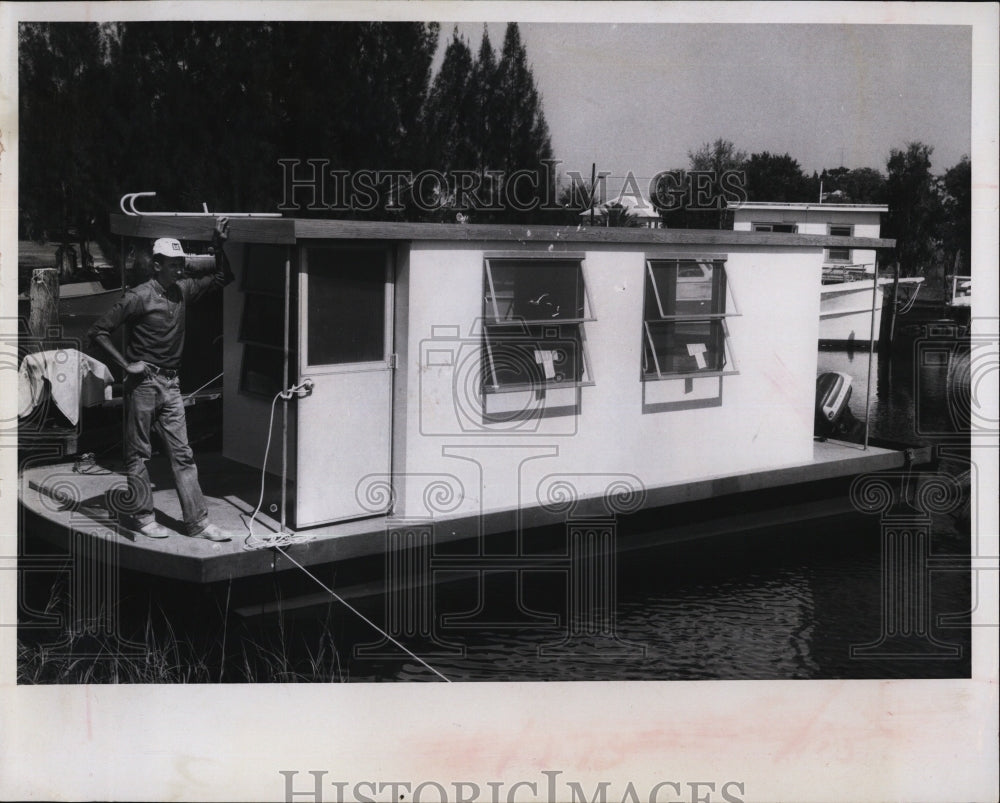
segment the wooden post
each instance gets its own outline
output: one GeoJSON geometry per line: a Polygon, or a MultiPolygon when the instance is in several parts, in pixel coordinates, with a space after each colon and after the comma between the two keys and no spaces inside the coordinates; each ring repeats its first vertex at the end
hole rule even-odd
{"type": "Polygon", "coordinates": [[[867,379],[867,388],[865,412],[864,450],[868,450],[870,426],[870,406],[872,387],[872,368],[873,356],[876,346],[874,334],[875,326],[875,312],[877,304],[877,298],[879,290],[878,283],[878,274],[876,266],[873,282],[873,290],[871,316],[868,362],[867,379]]]}
{"type": "Polygon", "coordinates": [[[897,261],[894,265],[894,275],[891,298],[891,302],[888,306],[884,305],[881,323],[881,335],[879,345],[879,355],[891,354],[898,308],[899,266],[897,261]],[[886,325],[888,317],[888,328],[886,325]]]}
{"type": "Polygon", "coordinates": [[[49,329],[59,325],[59,271],[54,268],[34,269],[29,294],[30,301],[29,330],[32,336],[38,339],[48,338],[49,329]]]}

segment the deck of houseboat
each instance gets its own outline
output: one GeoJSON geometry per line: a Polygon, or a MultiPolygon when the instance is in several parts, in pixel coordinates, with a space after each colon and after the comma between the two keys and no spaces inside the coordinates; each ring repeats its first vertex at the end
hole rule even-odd
{"type": "MultiPolygon", "coordinates": [[[[406,519],[378,516],[309,529],[299,534],[306,539],[281,548],[248,548],[249,521],[260,492],[260,472],[212,453],[198,456],[200,473],[212,520],[233,538],[225,543],[184,536],[180,510],[166,457],[156,457],[149,463],[158,521],[178,533],[164,539],[149,539],[123,528],[109,511],[108,493],[126,486],[120,463],[80,466],[68,461],[28,467],[22,471],[20,493],[25,530],[69,551],[84,538],[87,553],[125,569],[191,582],[206,583],[255,576],[304,566],[336,563],[383,552],[387,530],[406,525],[406,519]]],[[[856,444],[829,440],[814,442],[812,461],[758,472],[723,475],[647,489],[647,510],[741,494],[776,491],[931,461],[933,449],[863,448],[856,444]]],[[[771,514],[745,513],[658,532],[652,540],[659,543],[705,537],[718,533],[851,512],[849,495],[842,492],[818,507],[814,502],[784,502],[771,514]]],[[[435,539],[449,541],[511,530],[512,510],[487,511],[481,516],[435,520],[435,539]]],[[[538,508],[519,512],[520,525],[527,528],[559,523],[558,515],[538,508]]],[[[255,536],[278,533],[281,525],[269,515],[258,513],[254,525],[255,536]]],[[[623,547],[630,548],[652,545],[648,536],[623,547]]],[[[264,507],[274,511],[272,496],[264,507]]]]}

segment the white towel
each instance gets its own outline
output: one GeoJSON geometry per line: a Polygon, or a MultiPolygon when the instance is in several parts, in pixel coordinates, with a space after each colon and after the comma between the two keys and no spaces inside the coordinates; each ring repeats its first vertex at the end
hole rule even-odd
{"type": "Polygon", "coordinates": [[[78,424],[80,406],[91,406],[111,398],[113,377],[106,365],[76,349],[67,348],[34,353],[24,357],[19,370],[19,416],[27,416],[43,401],[47,381],[52,398],[58,408],[72,425],[78,424]]]}

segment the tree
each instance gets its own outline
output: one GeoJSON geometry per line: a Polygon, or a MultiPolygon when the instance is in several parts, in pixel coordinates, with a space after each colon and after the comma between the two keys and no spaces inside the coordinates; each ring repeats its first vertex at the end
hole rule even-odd
{"type": "Polygon", "coordinates": [[[870,204],[886,202],[886,179],[882,173],[872,168],[862,168],[850,169],[843,166],[831,169],[824,169],[819,178],[822,184],[823,201],[831,203],[863,203],[870,204]]]}
{"type": "MultiPolygon", "coordinates": [[[[345,170],[418,169],[427,157],[422,117],[438,35],[436,23],[337,23],[132,22],[97,25],[81,23],[42,23],[23,25],[20,31],[21,210],[24,232],[63,228],[94,214],[106,234],[107,215],[125,191],[155,189],[159,208],[199,209],[204,201],[213,210],[271,211],[281,203],[284,188],[278,159],[328,159],[330,167],[345,170]]],[[[369,216],[384,215],[385,187],[379,202],[369,216]]],[[[297,214],[330,214],[325,210],[302,208],[297,214]]]]}
{"type": "Polygon", "coordinates": [[[747,159],[746,151],[738,150],[731,141],[720,138],[711,143],[705,143],[697,150],[688,152],[689,163],[692,170],[706,171],[711,170],[720,174],[727,171],[743,169],[747,159]]]}
{"type": "Polygon", "coordinates": [[[451,42],[447,46],[441,68],[435,77],[424,110],[425,127],[431,167],[443,172],[455,169],[468,169],[474,167],[478,159],[476,144],[477,113],[473,77],[473,64],[471,51],[465,41],[459,37],[456,26],[451,42]]]}
{"type": "Polygon", "coordinates": [[[909,142],[905,150],[892,149],[887,165],[887,195],[889,207],[885,235],[896,239],[895,258],[899,263],[902,276],[923,275],[928,269],[934,250],[938,219],[941,207],[931,170],[932,147],[919,142],[909,142]]]}
{"type": "Polygon", "coordinates": [[[541,204],[555,197],[554,180],[544,163],[553,159],[548,127],[542,108],[542,103],[516,23],[508,23],[506,30],[499,63],[495,72],[495,93],[491,107],[495,112],[493,119],[497,124],[489,131],[484,153],[500,160],[493,168],[502,170],[505,176],[504,199],[507,210],[502,216],[506,220],[527,220],[538,215],[527,208],[535,204],[541,204]],[[513,177],[517,171],[532,171],[536,179],[534,186],[530,182],[516,181],[513,177]]]}
{"type": "Polygon", "coordinates": [[[747,200],[754,201],[793,202],[802,202],[811,200],[807,181],[798,162],[788,154],[773,155],[765,151],[750,156],[744,166],[747,200]]]}
{"type": "Polygon", "coordinates": [[[31,238],[64,238],[106,208],[105,199],[109,184],[107,170],[116,155],[115,144],[100,137],[105,126],[107,107],[104,90],[110,73],[106,47],[107,27],[81,23],[68,23],[56,26],[39,23],[23,23],[19,31],[20,102],[19,117],[20,139],[20,207],[21,236],[31,238]]]}
{"type": "Polygon", "coordinates": [[[876,169],[864,167],[850,170],[840,178],[838,187],[844,194],[845,202],[864,204],[874,204],[885,203],[887,199],[887,188],[885,176],[876,169]]]}
{"type": "Polygon", "coordinates": [[[683,203],[672,209],[665,209],[660,213],[667,228],[689,228],[714,229],[733,228],[732,213],[726,211],[727,200],[732,193],[726,174],[739,173],[743,170],[747,160],[746,151],[738,150],[732,142],[720,138],[711,143],[707,142],[695,151],[688,151],[689,172],[678,170],[669,171],[670,180],[662,179],[654,192],[657,198],[663,199],[678,191],[677,178],[689,190],[683,203]]]}
{"type": "Polygon", "coordinates": [[[942,183],[945,195],[942,201],[944,216],[942,227],[943,245],[949,266],[961,265],[964,272],[968,273],[970,264],[971,244],[971,162],[967,156],[963,156],[959,163],[948,169],[943,177],[942,183]]]}
{"type": "Polygon", "coordinates": [[[482,175],[487,169],[496,168],[501,164],[502,158],[499,133],[503,127],[503,122],[497,99],[498,85],[496,56],[489,35],[488,29],[484,23],[482,38],[472,74],[473,107],[472,136],[475,153],[475,162],[473,166],[482,175]]]}

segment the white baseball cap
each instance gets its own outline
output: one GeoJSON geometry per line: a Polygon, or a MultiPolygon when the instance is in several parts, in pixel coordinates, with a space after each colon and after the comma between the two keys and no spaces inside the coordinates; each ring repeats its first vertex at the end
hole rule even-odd
{"type": "Polygon", "coordinates": [[[160,238],[154,242],[152,250],[153,255],[159,254],[171,258],[182,258],[187,256],[178,240],[173,238],[160,238]]]}

